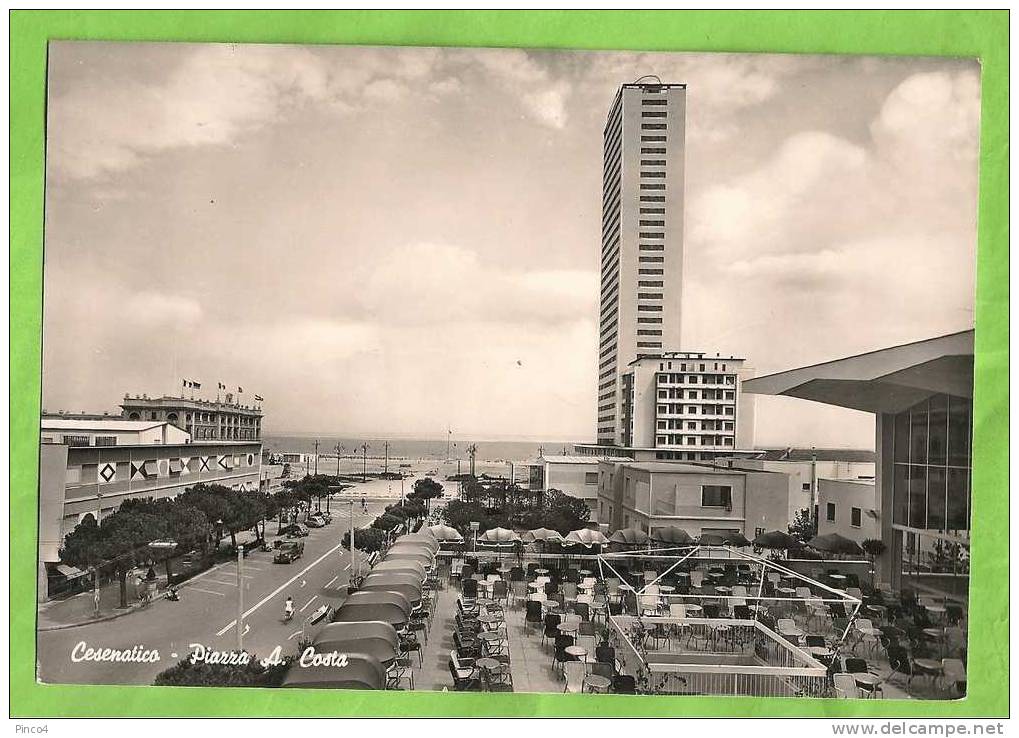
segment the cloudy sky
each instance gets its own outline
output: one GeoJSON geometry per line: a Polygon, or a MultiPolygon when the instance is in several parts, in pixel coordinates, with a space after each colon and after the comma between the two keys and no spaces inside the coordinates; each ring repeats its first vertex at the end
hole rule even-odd
{"type": "MultiPolygon", "coordinates": [[[[398,433],[442,437],[448,425],[464,436],[592,440],[595,427],[602,128],[617,85],[649,73],[688,85],[686,283],[682,349],[737,353],[761,374],[973,327],[979,69],[975,61],[924,59],[155,44],[61,43],[50,45],[43,405],[48,410],[112,410],[125,392],[178,393],[182,377],[202,382],[202,394],[214,396],[218,381],[265,396],[266,430],[356,434],[398,433]]],[[[756,440],[761,444],[871,445],[871,417],[794,400],[760,398],[756,440]]]]}

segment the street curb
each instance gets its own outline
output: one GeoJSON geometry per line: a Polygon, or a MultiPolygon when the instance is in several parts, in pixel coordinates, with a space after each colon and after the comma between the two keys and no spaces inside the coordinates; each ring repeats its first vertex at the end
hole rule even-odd
{"type": "Polygon", "coordinates": [[[37,628],[37,632],[46,632],[64,630],[99,623],[115,620],[142,609],[139,605],[135,607],[131,607],[122,612],[102,617],[74,623],[63,624],[47,626],[41,626],[37,628]]]}

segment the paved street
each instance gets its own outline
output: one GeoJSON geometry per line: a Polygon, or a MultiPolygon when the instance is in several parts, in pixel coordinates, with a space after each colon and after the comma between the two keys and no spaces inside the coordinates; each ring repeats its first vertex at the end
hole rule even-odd
{"type": "MultiPolygon", "coordinates": [[[[46,683],[151,684],[156,675],[190,653],[194,643],[225,652],[236,647],[237,639],[235,627],[238,600],[236,560],[206,571],[182,585],[180,602],[156,601],[147,608],[113,620],[61,630],[46,631],[38,634],[39,676],[46,683]],[[158,650],[160,659],[154,663],[101,663],[71,660],[75,648],[81,641],[91,648],[131,649],[137,646],[158,650]]],[[[245,625],[244,648],[261,658],[267,656],[279,644],[285,654],[294,652],[301,637],[302,623],[323,603],[336,607],[345,597],[351,562],[350,555],[340,544],[343,535],[349,528],[349,506],[332,503],[333,524],[309,532],[303,557],[292,564],[273,564],[271,552],[255,551],[243,563],[245,625]],[[289,624],[281,619],[286,596],[292,596],[298,612],[289,624]]],[[[365,515],[356,506],[354,524],[358,527],[367,527],[384,508],[385,502],[373,502],[365,515]]],[[[321,625],[306,628],[311,636],[321,625]]]]}

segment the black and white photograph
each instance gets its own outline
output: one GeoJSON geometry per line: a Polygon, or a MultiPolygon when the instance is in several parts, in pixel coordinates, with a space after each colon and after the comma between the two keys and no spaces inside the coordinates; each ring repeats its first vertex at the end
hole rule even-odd
{"type": "Polygon", "coordinates": [[[981,68],[976,58],[136,42],[51,41],[48,48],[38,533],[37,680],[51,684],[498,692],[923,700],[961,700],[967,689],[975,290],[981,68]]]}

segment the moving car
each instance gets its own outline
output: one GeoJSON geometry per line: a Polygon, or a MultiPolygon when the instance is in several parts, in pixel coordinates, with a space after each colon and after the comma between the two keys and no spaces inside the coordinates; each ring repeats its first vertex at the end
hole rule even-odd
{"type": "Polygon", "coordinates": [[[304,524],[310,528],[320,528],[325,526],[326,524],[325,520],[320,516],[316,514],[308,516],[304,524]]]}
{"type": "Polygon", "coordinates": [[[273,563],[284,563],[288,564],[299,559],[303,555],[304,543],[299,541],[287,541],[280,544],[277,551],[273,559],[273,563]]]}

